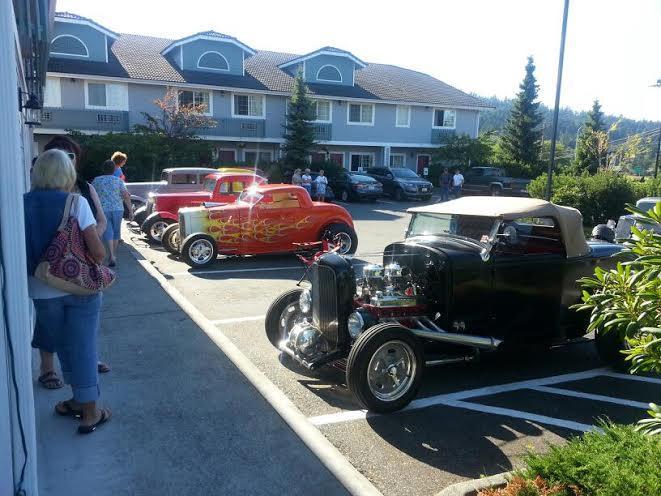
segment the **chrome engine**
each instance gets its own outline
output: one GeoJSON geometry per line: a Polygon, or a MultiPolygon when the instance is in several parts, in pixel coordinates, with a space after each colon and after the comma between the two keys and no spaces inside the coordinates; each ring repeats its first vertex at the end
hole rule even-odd
{"type": "Polygon", "coordinates": [[[405,307],[418,305],[417,291],[409,268],[401,266],[397,263],[391,263],[384,267],[378,264],[369,264],[363,267],[363,278],[358,281],[357,294],[362,300],[374,306],[381,307],[405,307]]]}

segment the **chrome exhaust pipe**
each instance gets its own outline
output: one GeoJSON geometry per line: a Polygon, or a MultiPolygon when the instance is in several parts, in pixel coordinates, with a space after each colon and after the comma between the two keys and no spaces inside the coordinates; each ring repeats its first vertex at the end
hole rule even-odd
{"type": "Polygon", "coordinates": [[[483,349],[494,350],[503,342],[495,337],[487,337],[445,332],[446,331],[433,331],[418,329],[411,329],[414,335],[420,338],[442,342],[446,342],[454,344],[470,346],[483,349]]]}

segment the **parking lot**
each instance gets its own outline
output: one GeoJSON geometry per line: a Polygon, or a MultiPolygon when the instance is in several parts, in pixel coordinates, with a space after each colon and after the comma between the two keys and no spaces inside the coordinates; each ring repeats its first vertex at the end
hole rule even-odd
{"type": "MultiPolygon", "coordinates": [[[[594,428],[600,417],[620,422],[632,422],[644,416],[647,403],[660,399],[661,379],[654,377],[634,377],[614,372],[601,364],[590,341],[554,348],[547,352],[521,356],[485,356],[478,362],[427,368],[418,398],[404,411],[388,415],[369,415],[360,409],[344,386],[342,373],[324,370],[311,374],[281,364],[264,331],[264,315],[271,301],[282,292],[293,287],[304,271],[295,256],[270,256],[219,259],[215,265],[203,270],[193,270],[160,248],[147,245],[142,236],[126,230],[124,236],[179,292],[240,349],[242,353],[286,395],[310,421],[338,448],[340,452],[386,496],[412,494],[431,495],[458,481],[503,472],[517,466],[521,455],[529,449],[543,450],[548,442],[559,442],[573,435],[594,428]]],[[[366,203],[344,205],[352,214],[360,241],[354,263],[379,262],[381,250],[388,242],[401,239],[408,221],[405,211],[412,203],[380,201],[374,204],[366,203]]]]}

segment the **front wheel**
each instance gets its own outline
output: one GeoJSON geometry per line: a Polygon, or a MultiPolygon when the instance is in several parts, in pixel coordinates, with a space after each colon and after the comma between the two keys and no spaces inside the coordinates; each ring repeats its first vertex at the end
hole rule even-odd
{"type": "Polygon", "coordinates": [[[421,343],[409,330],[396,324],[379,324],[362,333],[354,344],[347,360],[346,379],[348,387],[354,396],[362,406],[370,411],[381,413],[387,413],[399,410],[409,404],[416,395],[422,380],[424,365],[424,351],[421,343]]]}
{"type": "Polygon", "coordinates": [[[181,254],[185,263],[194,268],[198,268],[207,266],[213,263],[216,259],[218,254],[216,242],[212,237],[206,234],[194,234],[185,239],[181,248],[181,254]]]}
{"type": "Polygon", "coordinates": [[[162,245],[169,253],[174,254],[178,254],[180,250],[180,237],[179,224],[175,223],[169,226],[163,231],[162,238],[162,245]]]}
{"type": "Polygon", "coordinates": [[[348,202],[351,200],[350,195],[348,190],[344,189],[340,191],[340,200],[344,202],[348,202]]]}
{"type": "Polygon", "coordinates": [[[499,186],[493,185],[495,186],[491,186],[490,191],[491,196],[501,196],[502,194],[502,188],[499,186]]]}
{"type": "Polygon", "coordinates": [[[142,228],[146,235],[148,239],[151,243],[161,243],[163,231],[171,224],[174,222],[169,219],[165,219],[158,217],[154,217],[154,218],[146,220],[142,228]]]}
{"type": "Polygon", "coordinates": [[[284,293],[274,300],[269,307],[266,313],[265,324],[265,329],[268,340],[276,349],[281,341],[287,338],[288,333],[298,320],[302,318],[302,313],[299,306],[299,299],[303,289],[299,288],[295,288],[284,293]]]}
{"type": "Polygon", "coordinates": [[[333,224],[327,227],[323,235],[333,242],[338,242],[340,246],[338,253],[342,255],[354,254],[357,250],[358,242],[357,236],[353,228],[343,223],[333,224]]]}
{"type": "Polygon", "coordinates": [[[396,188],[394,191],[393,196],[394,200],[398,201],[402,201],[404,198],[404,193],[402,189],[400,188],[396,188]]]}

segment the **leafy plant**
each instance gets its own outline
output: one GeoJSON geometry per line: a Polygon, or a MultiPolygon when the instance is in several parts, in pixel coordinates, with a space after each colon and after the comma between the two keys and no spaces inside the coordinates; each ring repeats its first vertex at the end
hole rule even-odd
{"type": "Polygon", "coordinates": [[[514,476],[504,488],[480,490],[477,496],[580,496],[582,493],[576,487],[569,487],[562,484],[557,484],[550,486],[545,480],[538,476],[533,481],[520,476],[514,476]]]}

